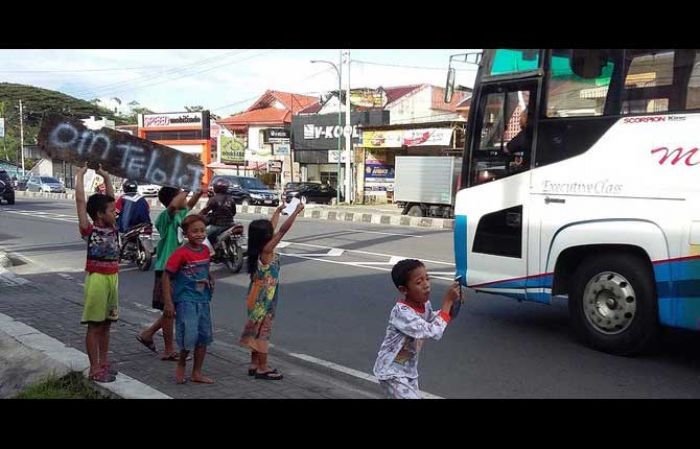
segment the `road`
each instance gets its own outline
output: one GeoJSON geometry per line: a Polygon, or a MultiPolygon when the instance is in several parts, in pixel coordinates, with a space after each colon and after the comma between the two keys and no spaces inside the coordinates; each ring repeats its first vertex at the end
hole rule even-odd
{"type": "MultiPolygon", "coordinates": [[[[518,302],[500,296],[470,293],[459,317],[450,324],[441,342],[428,342],[420,355],[420,389],[433,395],[448,398],[700,398],[700,333],[667,332],[657,353],[630,358],[612,356],[589,349],[575,340],[568,327],[566,301],[557,299],[552,306],[518,302]]],[[[295,225],[279,251],[283,255],[280,300],[272,340],[276,348],[308,361],[325,364],[355,376],[369,376],[386,328],[388,314],[398,295],[389,275],[391,264],[399,258],[410,257],[424,260],[433,279],[432,305],[437,309],[454,270],[451,232],[413,228],[301,219],[295,225]]],[[[53,271],[79,278],[84,265],[85,245],[78,235],[75,207],[71,201],[22,198],[13,206],[0,205],[0,249],[24,256],[31,263],[17,268],[18,274],[30,280],[32,273],[53,271]]],[[[245,297],[248,284],[247,273],[233,275],[217,264],[212,269],[218,285],[213,302],[214,327],[239,334],[245,319],[245,297]]],[[[120,301],[123,307],[150,308],[153,275],[124,263],[120,277],[120,301]]],[[[248,213],[237,216],[245,225],[257,217],[248,213]]],[[[153,219],[161,211],[153,209],[153,219]]]]}

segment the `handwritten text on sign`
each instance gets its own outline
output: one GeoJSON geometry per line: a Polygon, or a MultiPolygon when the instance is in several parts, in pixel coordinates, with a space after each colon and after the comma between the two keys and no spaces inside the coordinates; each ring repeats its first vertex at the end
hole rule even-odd
{"type": "Polygon", "coordinates": [[[52,158],[80,163],[85,161],[100,165],[113,175],[151,184],[194,190],[199,190],[204,168],[199,158],[153,142],[106,128],[96,131],[88,129],[79,122],[56,115],[52,115],[43,121],[39,136],[39,144],[52,158]]]}

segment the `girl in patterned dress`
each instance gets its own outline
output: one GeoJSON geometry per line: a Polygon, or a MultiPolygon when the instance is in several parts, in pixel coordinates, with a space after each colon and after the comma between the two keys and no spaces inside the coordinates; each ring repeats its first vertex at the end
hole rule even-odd
{"type": "Polygon", "coordinates": [[[279,230],[275,232],[281,212],[286,205],[282,204],[275,210],[271,220],[263,219],[255,220],[249,224],[248,241],[248,272],[251,278],[247,299],[247,320],[239,342],[243,346],[251,349],[251,362],[248,372],[249,377],[254,375],[256,379],[275,380],[280,380],[284,377],[275,369],[270,369],[267,363],[269,342],[279,291],[279,257],[274,250],[292,226],[298,214],[304,209],[304,205],[300,202],[296,209],[282,225],[279,230]]]}

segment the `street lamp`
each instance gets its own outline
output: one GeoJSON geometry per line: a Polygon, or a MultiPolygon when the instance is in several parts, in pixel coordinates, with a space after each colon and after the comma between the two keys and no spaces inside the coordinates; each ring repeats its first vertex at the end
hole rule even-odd
{"type": "MultiPolygon", "coordinates": [[[[338,78],[338,126],[342,131],[342,107],[340,99],[342,88],[341,82],[342,78],[341,72],[336,64],[330,61],[324,60],[311,60],[310,63],[323,63],[331,65],[336,71],[338,78]]],[[[337,171],[336,194],[336,204],[340,204],[340,194],[341,150],[341,134],[340,132],[337,141],[338,158],[337,159],[337,171]]],[[[341,55],[341,61],[338,63],[342,64],[342,52],[341,55]]],[[[348,176],[347,172],[345,176],[348,176]]],[[[347,191],[346,196],[347,198],[347,191]]]]}

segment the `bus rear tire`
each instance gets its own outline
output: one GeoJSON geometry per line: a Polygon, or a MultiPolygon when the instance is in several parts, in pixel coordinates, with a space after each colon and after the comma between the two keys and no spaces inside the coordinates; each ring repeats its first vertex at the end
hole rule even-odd
{"type": "Polygon", "coordinates": [[[589,256],[578,266],[574,274],[568,303],[571,325],[579,338],[595,349],[615,355],[632,355],[647,351],[657,340],[659,332],[658,310],[653,271],[647,264],[637,256],[623,253],[606,253],[599,255],[589,256]]]}

